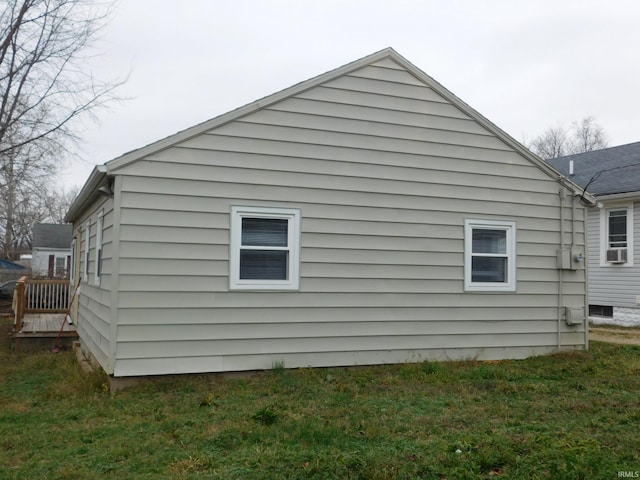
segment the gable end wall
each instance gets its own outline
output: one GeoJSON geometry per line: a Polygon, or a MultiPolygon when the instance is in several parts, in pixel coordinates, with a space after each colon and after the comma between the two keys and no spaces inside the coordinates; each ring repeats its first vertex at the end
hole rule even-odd
{"type": "MultiPolygon", "coordinates": [[[[558,279],[555,254],[560,245],[558,183],[394,62],[386,60],[315,87],[122,168],[119,237],[118,318],[114,372],[116,376],[262,369],[282,360],[287,367],[366,364],[460,358],[516,358],[555,351],[559,341],[564,348],[584,348],[584,328],[562,326],[558,339],[558,279]],[[229,215],[232,205],[300,208],[302,215],[300,292],[229,292],[229,215]],[[468,218],[517,222],[518,282],[515,294],[464,293],[464,220],[468,218]]],[[[584,306],[585,276],[583,270],[564,273],[563,305],[584,306]]],[[[583,209],[577,208],[575,247],[584,249],[583,209]]],[[[566,244],[570,242],[572,208],[565,204],[566,244]]]]}

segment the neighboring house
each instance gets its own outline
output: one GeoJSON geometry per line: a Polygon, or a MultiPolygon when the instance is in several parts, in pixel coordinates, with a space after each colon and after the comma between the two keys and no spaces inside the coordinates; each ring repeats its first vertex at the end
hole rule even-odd
{"type": "Polygon", "coordinates": [[[393,50],[386,49],[122,156],[96,167],[65,217],[74,227],[76,280],[82,285],[73,316],[84,348],[114,377],[182,373],[255,370],[273,367],[338,366],[471,358],[484,359],[519,358],[567,349],[586,349],[583,205],[579,202],[579,188],[393,50]]]}
{"type": "Polygon", "coordinates": [[[590,318],[595,323],[610,323],[627,326],[640,326],[640,142],[630,144],[553,159],[548,161],[569,178],[597,197],[599,204],[588,211],[588,263],[590,318]]]}
{"type": "Polygon", "coordinates": [[[31,262],[32,274],[35,276],[45,276],[51,278],[68,278],[70,272],[71,258],[71,246],[73,234],[72,225],[68,224],[48,224],[38,223],[33,225],[32,236],[32,258],[31,262]]]}

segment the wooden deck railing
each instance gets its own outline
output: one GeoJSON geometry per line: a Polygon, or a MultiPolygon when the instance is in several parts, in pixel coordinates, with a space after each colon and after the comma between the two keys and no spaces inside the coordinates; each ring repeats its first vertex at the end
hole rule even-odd
{"type": "Polygon", "coordinates": [[[26,277],[22,277],[17,281],[13,302],[13,309],[15,313],[15,327],[16,331],[22,330],[22,322],[26,313],[65,313],[68,307],[71,293],[69,280],[61,279],[30,279],[26,277]]]}

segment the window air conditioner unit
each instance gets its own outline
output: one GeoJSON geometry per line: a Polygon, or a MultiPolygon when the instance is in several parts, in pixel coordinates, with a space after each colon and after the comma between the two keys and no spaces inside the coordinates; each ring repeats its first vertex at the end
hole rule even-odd
{"type": "Polygon", "coordinates": [[[627,263],[627,251],[626,247],[621,249],[610,249],[606,251],[606,259],[608,263],[618,264],[619,263],[627,263]]]}

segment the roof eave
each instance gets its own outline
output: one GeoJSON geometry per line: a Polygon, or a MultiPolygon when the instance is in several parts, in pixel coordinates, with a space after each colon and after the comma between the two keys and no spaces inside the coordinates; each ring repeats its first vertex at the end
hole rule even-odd
{"type": "Polygon", "coordinates": [[[207,131],[237,119],[273,104],[284,99],[308,90],[329,80],[377,61],[390,56],[396,59],[404,59],[390,47],[379,51],[299,83],[280,91],[201,123],[143,147],[137,149],[111,160],[105,164],[109,174],[143,157],[157,153],[178,143],[186,141],[207,131]]]}
{"type": "Polygon", "coordinates": [[[630,192],[617,193],[609,194],[605,194],[597,195],[597,199],[600,201],[619,200],[626,200],[634,198],[640,198],[640,191],[634,191],[630,192]]]}
{"type": "MultiPolygon", "coordinates": [[[[454,105],[535,165],[549,176],[588,202],[595,205],[596,199],[553,167],[525,147],[443,86],[391,48],[386,48],[367,56],[297,84],[278,92],[182,131],[116,158],[103,165],[103,173],[110,175],[129,164],[146,156],[154,154],[178,143],[186,141],[207,131],[237,119],[289,97],[315,87],[327,81],[382,59],[389,57],[403,66],[417,78],[428,85],[454,105]]],[[[83,198],[87,185],[81,192],[77,199],[81,204],[87,201],[87,196],[93,191],[90,187],[83,198]]],[[[74,207],[79,208],[74,202],[65,220],[70,219],[77,213],[74,207]]],[[[93,173],[88,182],[92,182],[93,173]]],[[[100,179],[94,178],[94,183],[100,179]]]]}
{"type": "Polygon", "coordinates": [[[82,189],[76,197],[71,205],[64,218],[64,223],[74,223],[80,214],[91,201],[93,201],[98,194],[98,189],[106,184],[108,176],[106,165],[97,165],[92,171],[88,179],[85,183],[82,189]]]}
{"type": "Polygon", "coordinates": [[[556,169],[525,147],[503,130],[481,114],[434,79],[400,55],[394,52],[397,57],[396,59],[402,62],[404,67],[414,74],[418,79],[428,84],[439,94],[451,102],[489,131],[495,134],[498,138],[534,164],[541,170],[552,178],[558,180],[560,184],[579,195],[586,201],[591,204],[595,205],[597,201],[595,197],[587,192],[583,192],[584,189],[563,175],[556,169]]]}

